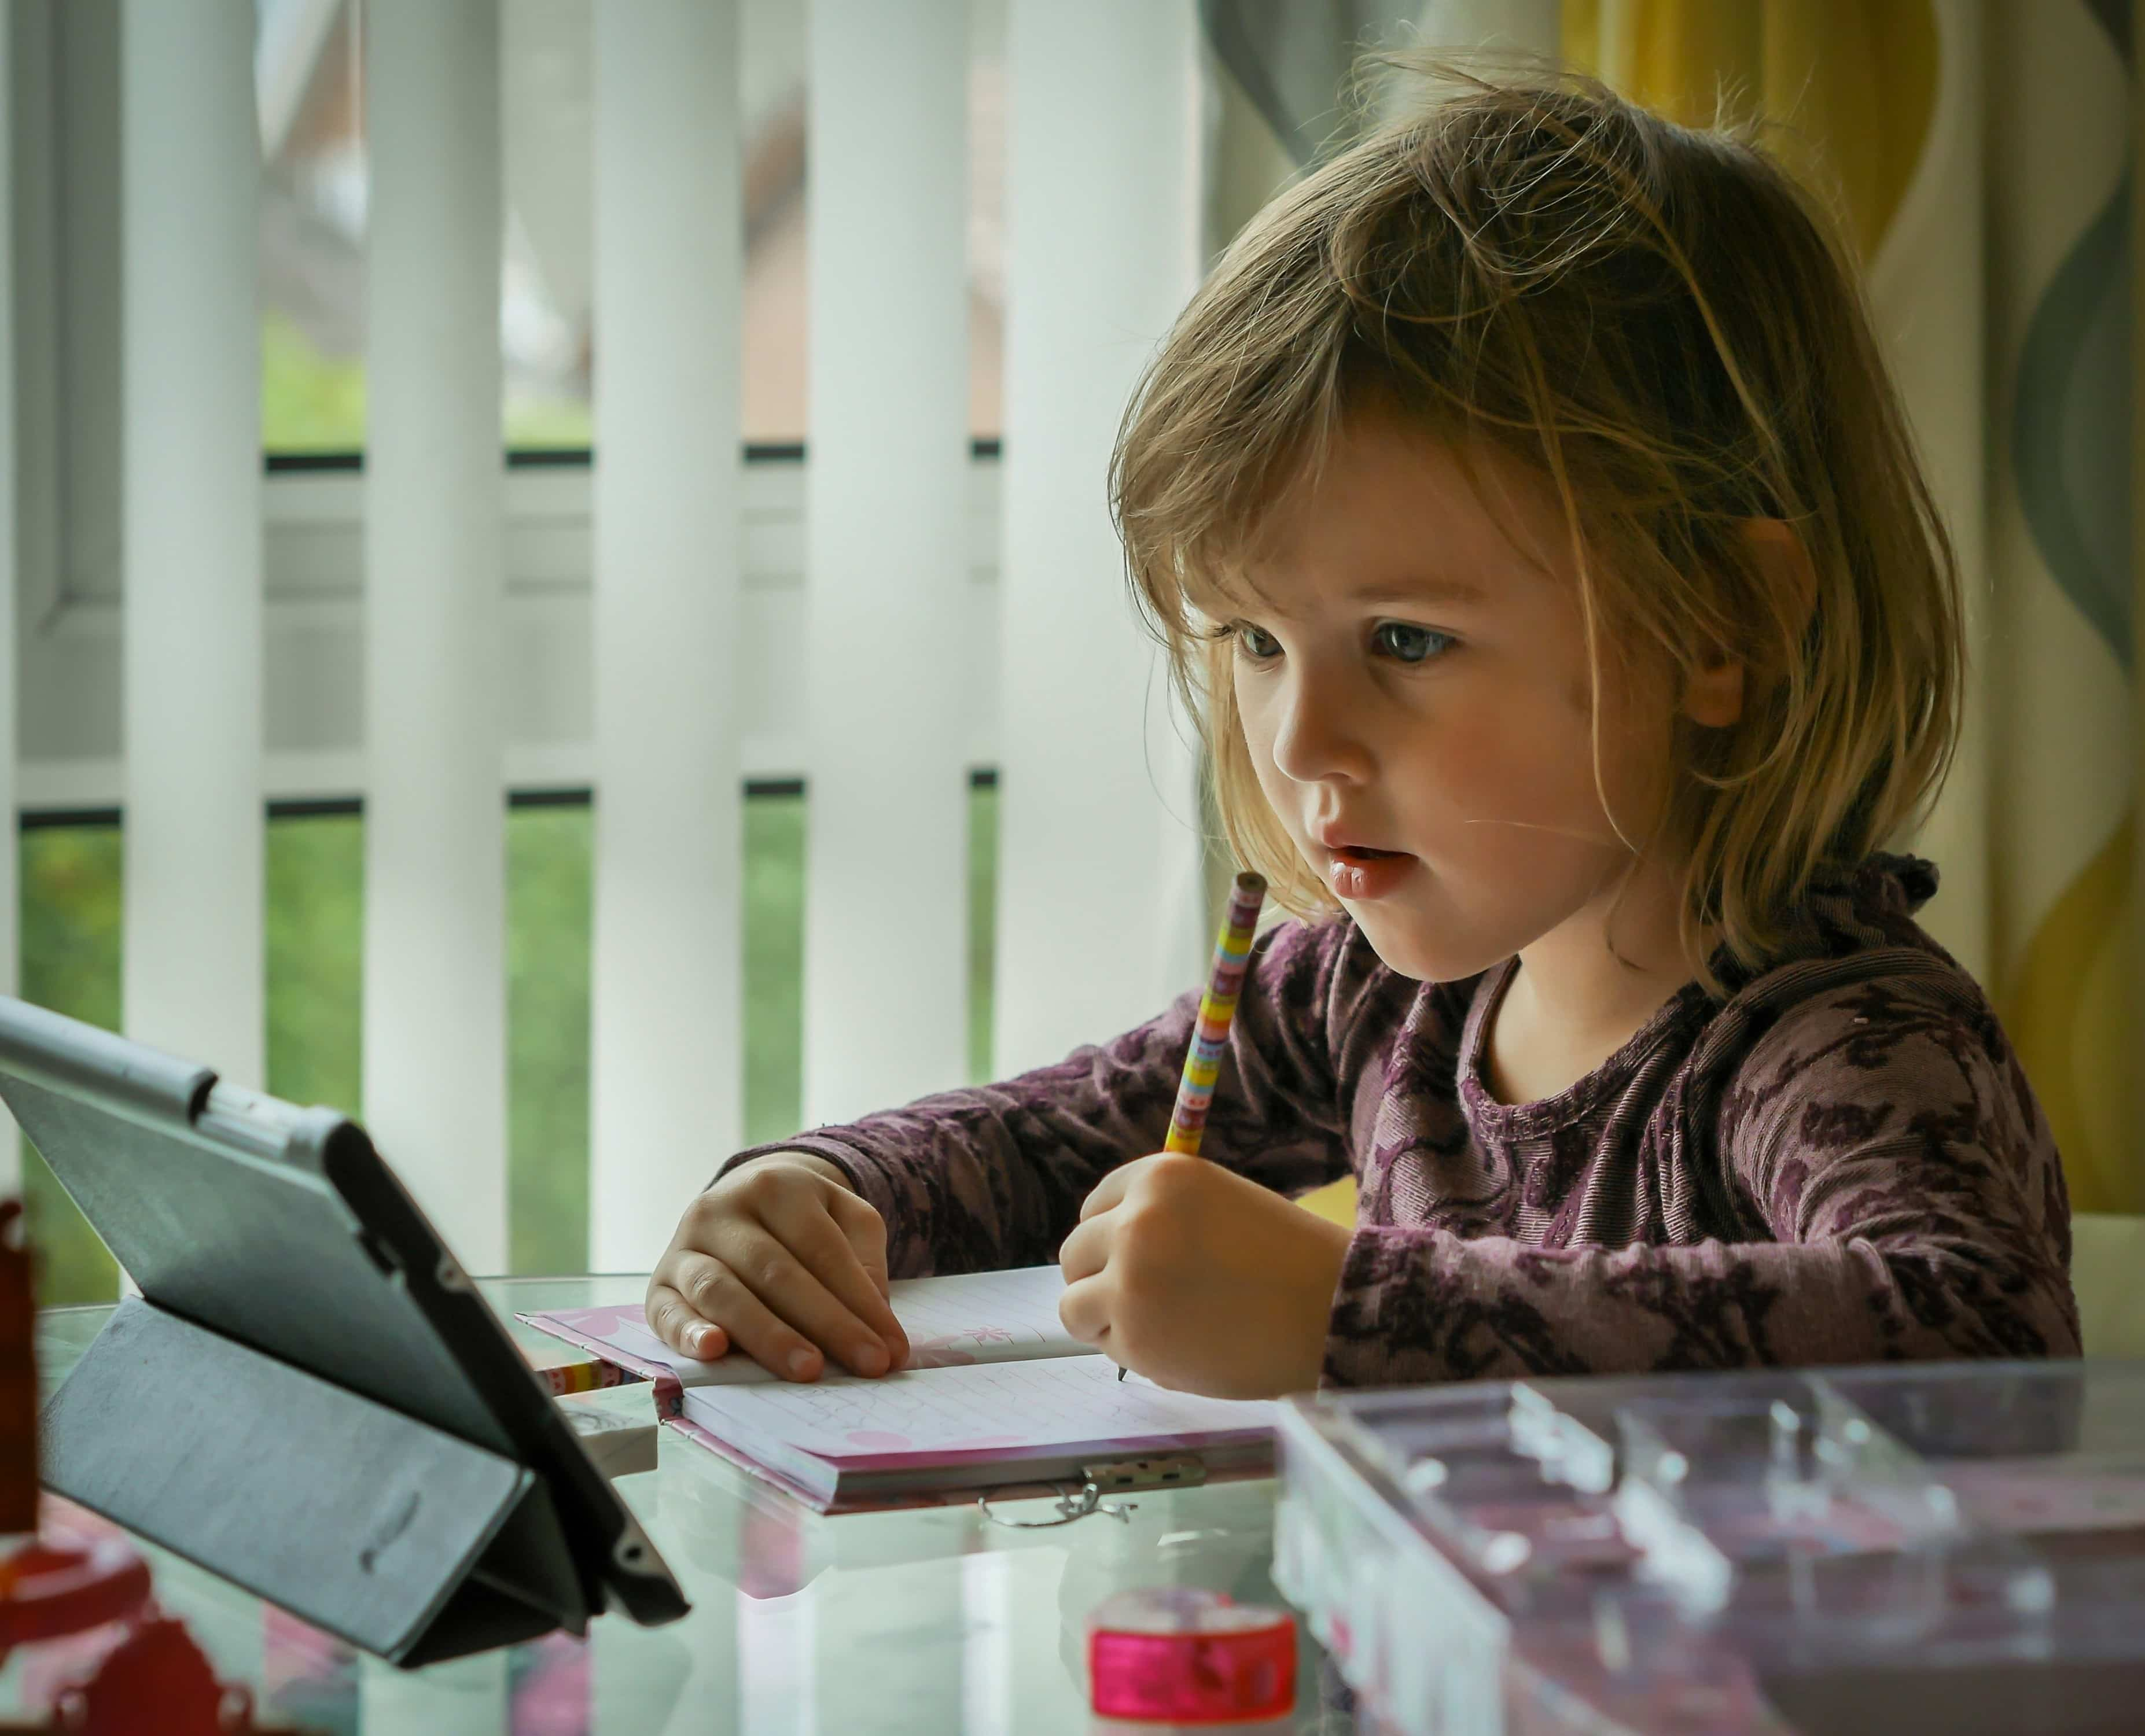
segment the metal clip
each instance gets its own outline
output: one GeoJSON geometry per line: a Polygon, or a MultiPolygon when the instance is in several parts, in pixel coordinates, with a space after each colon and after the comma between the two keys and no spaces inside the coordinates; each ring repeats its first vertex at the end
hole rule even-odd
{"type": "Polygon", "coordinates": [[[1007,1518],[993,1510],[989,1492],[978,1495],[978,1509],[988,1522],[1009,1529],[1047,1529],[1069,1524],[1097,1513],[1125,1522],[1137,1503],[1110,1501],[1105,1496],[1130,1490],[1197,1486],[1205,1482],[1204,1462],[1196,1455],[1181,1454],[1099,1462],[1081,1467],[1082,1482],[1072,1490],[1061,1485],[1050,1485],[1057,1495],[1054,1517],[1028,1520],[1007,1518]]]}
{"type": "Polygon", "coordinates": [[[1132,1504],[1104,1501],[1097,1484],[1088,1480],[1076,1490],[1069,1490],[1063,1485],[1051,1485],[1057,1493],[1054,1517],[1038,1519],[1013,1519],[993,1511],[988,1492],[978,1495],[978,1507],[986,1521],[1010,1530],[1043,1529],[1068,1525],[1097,1512],[1127,1523],[1132,1504]]]}

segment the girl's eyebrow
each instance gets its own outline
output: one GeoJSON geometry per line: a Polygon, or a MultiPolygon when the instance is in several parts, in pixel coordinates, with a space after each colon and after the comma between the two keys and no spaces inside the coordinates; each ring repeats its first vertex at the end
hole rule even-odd
{"type": "MultiPolygon", "coordinates": [[[[1488,599],[1488,589],[1471,580],[1427,574],[1397,579],[1381,578],[1342,593],[1341,600],[1351,605],[1421,605],[1426,604],[1480,604],[1488,599]]],[[[1240,576],[1237,582],[1217,586],[1215,600],[1222,604],[1223,613],[1240,609],[1276,619],[1289,616],[1291,610],[1262,594],[1256,583],[1240,576]]]]}
{"type": "Polygon", "coordinates": [[[1381,580],[1348,592],[1349,600],[1359,603],[1481,602],[1487,594],[1483,587],[1469,580],[1429,575],[1400,582],[1381,580]]]}

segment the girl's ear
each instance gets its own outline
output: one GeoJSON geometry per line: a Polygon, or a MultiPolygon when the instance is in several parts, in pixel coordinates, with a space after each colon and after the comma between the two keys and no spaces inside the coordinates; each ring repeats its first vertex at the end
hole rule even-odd
{"type": "Polygon", "coordinates": [[[1698,668],[1685,680],[1681,707],[1684,714],[1701,726],[1723,729],[1736,723],[1742,715],[1745,666],[1721,647],[1708,647],[1698,668]]]}
{"type": "MultiPolygon", "coordinates": [[[[1787,599],[1797,619],[1806,624],[1815,604],[1816,583],[1814,565],[1801,537],[1788,522],[1779,519],[1744,520],[1740,528],[1749,552],[1763,572],[1769,592],[1787,599]]],[[[1744,702],[1745,664],[1723,647],[1710,647],[1685,684],[1681,709],[1685,714],[1704,727],[1725,728],[1740,720],[1744,702]]]]}
{"type": "Polygon", "coordinates": [[[1783,599],[1795,622],[1799,638],[1814,612],[1817,596],[1817,579],[1814,563],[1802,537],[1787,520],[1774,518],[1755,518],[1743,520],[1740,528],[1748,550],[1764,576],[1769,593],[1783,599]]]}

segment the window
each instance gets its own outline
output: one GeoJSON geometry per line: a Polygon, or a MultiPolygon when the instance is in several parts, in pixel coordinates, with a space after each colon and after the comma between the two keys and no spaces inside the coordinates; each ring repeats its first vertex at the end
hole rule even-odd
{"type": "MultiPolygon", "coordinates": [[[[264,163],[261,273],[264,445],[272,453],[356,451],[364,446],[364,246],[367,193],[364,134],[363,0],[261,0],[256,64],[264,163]]],[[[500,324],[505,442],[515,449],[585,449],[590,442],[592,244],[591,0],[516,0],[502,9],[501,108],[507,212],[503,245],[500,324]]],[[[794,0],[746,0],[740,14],[745,242],[743,436],[749,444],[793,444],[805,438],[806,13],[794,0]]],[[[971,8],[969,231],[972,432],[981,440],[998,435],[1003,291],[1003,0],[978,0],[971,8]]]]}
{"type": "MultiPolygon", "coordinates": [[[[260,256],[264,439],[272,470],[265,498],[267,1080],[279,1097],[361,1109],[363,863],[361,691],[363,479],[351,470],[365,440],[363,0],[258,0],[255,72],[264,169],[260,256]]],[[[23,255],[67,320],[24,376],[27,631],[21,647],[22,995],[112,1029],[121,1026],[122,744],[118,385],[116,7],[41,12],[58,78],[25,123],[48,132],[52,149],[31,153],[57,218],[23,255]]],[[[744,435],[764,460],[745,465],[742,711],[746,776],[760,780],[745,803],[744,1116],[753,1141],[792,1132],[800,1119],[803,873],[809,805],[800,788],[804,382],[805,14],[792,0],[742,0],[746,233],[744,435]]],[[[545,794],[508,816],[510,1262],[520,1272],[582,1267],[586,1257],[591,809],[570,791],[588,780],[589,471],[574,465],[516,469],[507,485],[508,776],[545,794]]],[[[502,109],[508,216],[501,291],[502,431],[508,445],[584,452],[589,441],[592,0],[513,0],[502,8],[502,109]]],[[[980,440],[998,434],[1003,0],[971,0],[971,428],[980,440]]],[[[26,1188],[48,1303],[109,1297],[114,1267],[33,1153],[25,1152],[26,1188]]],[[[984,777],[970,800],[970,1067],[988,1068],[997,793],[984,777]]],[[[979,650],[996,642],[997,464],[987,448],[974,464],[966,628],[979,650]]],[[[973,759],[988,763],[996,734],[995,667],[983,657],[974,684],[973,759]]]]}
{"type": "MultiPolygon", "coordinates": [[[[509,1205],[510,1268],[522,1275],[579,1271],[587,1266],[589,1015],[593,810],[583,801],[545,800],[515,804],[507,823],[509,1205]]],[[[271,816],[266,845],[267,1088],[279,1097],[356,1112],[361,1107],[363,821],[356,812],[285,811],[271,816]]],[[[744,1118],[749,1144],[796,1132],[801,1119],[801,996],[807,800],[801,789],[774,785],[745,798],[744,1118]]],[[[121,1020],[122,833],[112,816],[33,817],[21,831],[22,995],[32,1002],[114,1030],[121,1020]]],[[[115,1265],[32,1149],[24,1149],[25,1187],[43,1305],[106,1300],[116,1293],[115,1265]]],[[[997,798],[991,779],[976,779],[969,802],[970,1073],[989,1076],[997,798]]]]}

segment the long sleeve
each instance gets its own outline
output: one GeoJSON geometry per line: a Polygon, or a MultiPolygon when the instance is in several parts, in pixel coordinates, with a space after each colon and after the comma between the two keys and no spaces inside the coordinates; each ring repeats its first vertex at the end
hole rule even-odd
{"type": "MultiPolygon", "coordinates": [[[[1087,1195],[1111,1168],[1162,1149],[1199,998],[1190,992],[1155,1019],[1104,1044],[1080,1048],[1062,1062],[990,1085],[946,1092],[844,1127],[824,1127],[737,1155],[724,1169],[779,1149],[811,1152],[839,1164],[888,1225],[890,1274],[908,1276],[1051,1261],[1087,1195]]],[[[1272,928],[1256,941],[1202,1143],[1202,1153],[1277,1191],[1298,1191],[1348,1172],[1342,1116],[1331,1060],[1336,1034],[1357,1021],[1376,961],[1351,924],[1289,923],[1272,928]]]]}
{"type": "Polygon", "coordinates": [[[1719,1098],[1708,1161],[1725,1177],[1738,1226],[1730,1240],[1540,1247],[1505,1236],[1462,1237],[1441,1228],[1366,1226],[1354,1236],[1331,1317],[1324,1380],[1340,1386],[1467,1378],[1957,1357],[2067,1355],[2078,1352],[2076,1309],[2068,1283],[2068,1204],[2053,1141],[1999,1026],[1968,980],[1880,977],[1796,1004],[1749,1047],[1719,1098]]]}

